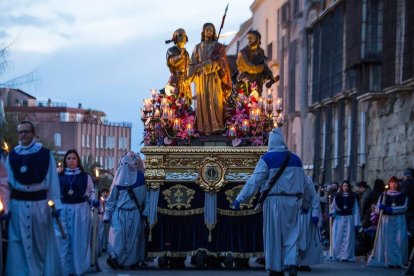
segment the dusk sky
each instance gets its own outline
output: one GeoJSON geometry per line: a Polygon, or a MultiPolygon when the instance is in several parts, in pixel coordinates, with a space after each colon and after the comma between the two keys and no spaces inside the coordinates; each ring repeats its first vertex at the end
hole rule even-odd
{"type": "MultiPolygon", "coordinates": [[[[189,38],[186,48],[190,55],[196,43],[200,43],[200,36],[202,25],[207,22],[213,22],[218,30],[226,4],[230,4],[222,34],[238,30],[240,25],[251,17],[250,6],[254,0],[177,0],[173,1],[161,0],[87,0],[54,1],[50,0],[1,0],[0,5],[0,44],[3,46],[11,44],[8,57],[10,64],[6,73],[0,76],[0,83],[12,78],[35,70],[36,82],[18,88],[34,96],[41,101],[49,99],[59,102],[66,102],[69,107],[76,107],[81,102],[83,107],[105,111],[108,121],[125,121],[133,123],[132,134],[132,150],[140,150],[143,128],[139,113],[143,99],[150,96],[150,88],[163,88],[168,80],[169,74],[165,59],[166,50],[173,44],[166,45],[164,41],[171,38],[174,31],[179,28],[184,28],[189,38]]],[[[229,43],[232,37],[220,39],[221,43],[229,43]]]]}

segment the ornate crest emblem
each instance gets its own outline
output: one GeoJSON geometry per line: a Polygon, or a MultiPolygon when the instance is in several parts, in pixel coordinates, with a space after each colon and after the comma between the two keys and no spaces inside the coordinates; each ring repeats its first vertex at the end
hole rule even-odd
{"type": "Polygon", "coordinates": [[[176,208],[179,209],[183,208],[187,209],[191,207],[191,202],[194,198],[195,192],[195,190],[191,189],[179,184],[177,184],[168,189],[163,191],[164,198],[167,202],[168,203],[167,207],[170,209],[176,208]]]}
{"type": "Polygon", "coordinates": [[[226,169],[219,163],[217,158],[207,157],[198,168],[199,178],[197,182],[204,191],[211,192],[217,192],[224,186],[225,182],[224,177],[226,169]]]}
{"type": "MultiPolygon", "coordinates": [[[[231,209],[232,207],[233,209],[233,203],[237,196],[240,192],[243,187],[243,185],[238,185],[233,188],[228,190],[225,193],[227,202],[228,200],[231,209]]],[[[240,205],[240,209],[246,208],[247,209],[253,208],[253,201],[254,201],[256,197],[256,193],[247,203],[243,203],[240,205]]]]}

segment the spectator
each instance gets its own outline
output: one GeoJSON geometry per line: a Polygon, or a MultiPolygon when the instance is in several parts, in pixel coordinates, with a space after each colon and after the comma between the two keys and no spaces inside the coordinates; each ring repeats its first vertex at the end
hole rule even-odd
{"type": "Polygon", "coordinates": [[[361,209],[361,217],[363,217],[364,216],[366,211],[363,207],[365,204],[366,199],[371,191],[371,189],[367,184],[365,181],[361,181],[356,184],[356,186],[355,193],[357,194],[359,202],[359,205],[361,209]]]}
{"type": "Polygon", "coordinates": [[[399,180],[393,175],[388,182],[389,189],[382,195],[380,197],[377,204],[376,213],[380,213],[376,241],[372,253],[368,262],[368,266],[373,266],[382,267],[387,266],[390,268],[400,268],[407,262],[408,250],[407,232],[404,213],[407,209],[407,199],[406,195],[400,192],[399,180]]]}
{"type": "Polygon", "coordinates": [[[385,184],[383,180],[381,179],[376,179],[374,182],[373,188],[367,196],[363,206],[362,207],[364,215],[368,209],[369,211],[371,205],[377,203],[378,199],[385,189],[385,184]]]}
{"type": "Polygon", "coordinates": [[[333,213],[330,215],[334,216],[334,221],[332,233],[333,237],[333,259],[339,261],[355,261],[355,232],[360,226],[360,218],[356,195],[352,191],[351,193],[352,188],[348,180],[344,180],[341,185],[340,190],[334,197],[332,207],[333,213]]]}

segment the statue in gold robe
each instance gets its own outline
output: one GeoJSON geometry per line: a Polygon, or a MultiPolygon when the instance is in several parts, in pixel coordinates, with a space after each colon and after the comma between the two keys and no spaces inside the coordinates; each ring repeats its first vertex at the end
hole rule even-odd
{"type": "Polygon", "coordinates": [[[196,107],[196,126],[197,130],[205,135],[215,134],[223,132],[225,128],[224,115],[224,105],[227,98],[230,94],[232,86],[231,82],[230,73],[225,50],[225,46],[221,44],[217,41],[215,28],[212,23],[204,23],[201,35],[201,43],[197,44],[194,49],[191,57],[190,72],[191,80],[195,82],[196,98],[197,102],[196,107]]]}

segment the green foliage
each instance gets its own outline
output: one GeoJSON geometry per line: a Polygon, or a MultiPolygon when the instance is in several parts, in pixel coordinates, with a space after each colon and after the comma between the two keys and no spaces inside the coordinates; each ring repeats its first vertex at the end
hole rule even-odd
{"type": "Polygon", "coordinates": [[[96,193],[104,188],[110,188],[114,176],[112,172],[109,170],[104,169],[100,163],[95,161],[95,158],[91,155],[89,155],[86,163],[83,163],[84,170],[90,175],[91,175],[95,182],[95,187],[96,193]],[[95,172],[97,168],[99,171],[100,178],[98,183],[96,183],[96,176],[95,172]]]}
{"type": "Polygon", "coordinates": [[[4,138],[2,139],[7,143],[10,150],[18,144],[17,125],[19,121],[19,117],[18,114],[10,114],[8,113],[4,115],[6,120],[5,123],[1,124],[0,131],[0,138],[4,138]]]}

